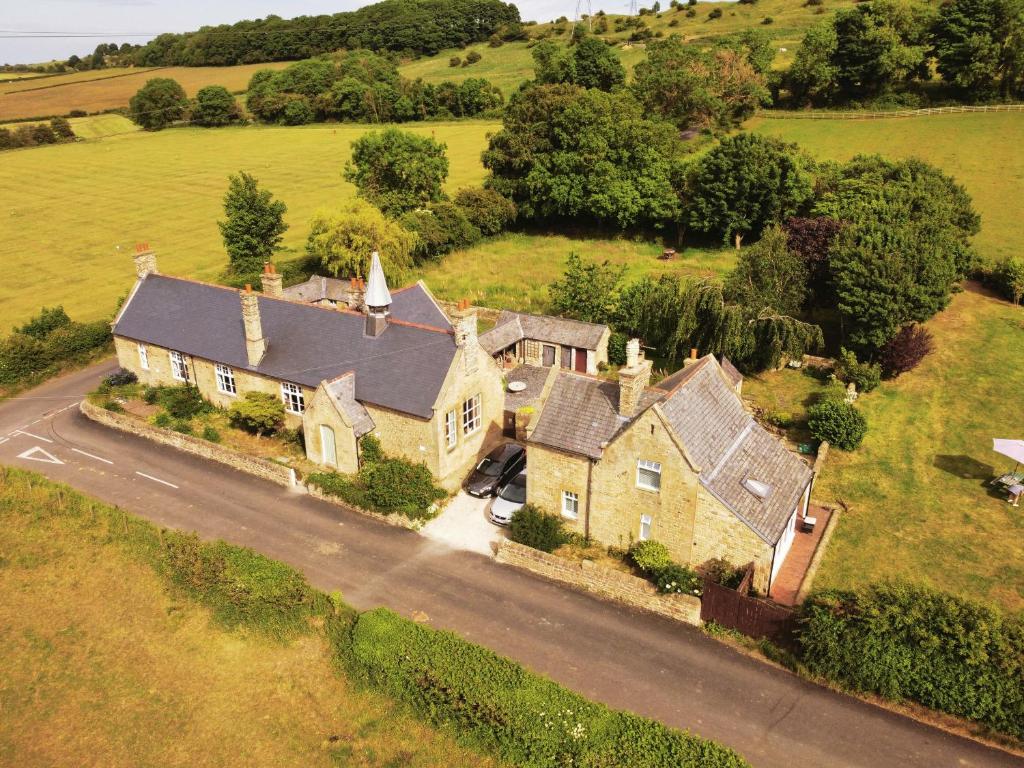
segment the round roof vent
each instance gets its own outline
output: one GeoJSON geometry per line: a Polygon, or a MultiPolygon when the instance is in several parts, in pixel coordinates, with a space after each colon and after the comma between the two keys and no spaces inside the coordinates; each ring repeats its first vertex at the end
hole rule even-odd
{"type": "Polygon", "coordinates": [[[527,387],[526,382],[518,381],[512,381],[508,383],[507,388],[509,392],[520,392],[524,391],[527,387]]]}

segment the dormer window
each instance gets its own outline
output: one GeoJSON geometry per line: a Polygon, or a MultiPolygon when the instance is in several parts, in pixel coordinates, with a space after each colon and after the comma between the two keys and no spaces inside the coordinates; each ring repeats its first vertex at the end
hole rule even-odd
{"type": "Polygon", "coordinates": [[[742,482],[743,486],[752,494],[762,500],[766,499],[771,495],[772,487],[765,482],[747,477],[742,482]]]}

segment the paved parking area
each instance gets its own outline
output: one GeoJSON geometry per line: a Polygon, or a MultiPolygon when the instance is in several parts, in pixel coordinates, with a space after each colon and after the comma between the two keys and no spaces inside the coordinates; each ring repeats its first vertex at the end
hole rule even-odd
{"type": "Polygon", "coordinates": [[[460,491],[439,516],[426,524],[421,530],[421,534],[433,540],[442,542],[454,549],[468,550],[493,557],[498,543],[505,535],[505,530],[489,521],[486,513],[491,499],[479,499],[460,491]]]}

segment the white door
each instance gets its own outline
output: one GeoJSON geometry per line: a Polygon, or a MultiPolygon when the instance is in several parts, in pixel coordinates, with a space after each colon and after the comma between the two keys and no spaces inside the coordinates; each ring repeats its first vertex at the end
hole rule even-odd
{"type": "Polygon", "coordinates": [[[322,454],[322,463],[332,466],[337,466],[337,460],[335,436],[334,430],[330,426],[324,425],[320,425],[320,434],[322,454]]]}

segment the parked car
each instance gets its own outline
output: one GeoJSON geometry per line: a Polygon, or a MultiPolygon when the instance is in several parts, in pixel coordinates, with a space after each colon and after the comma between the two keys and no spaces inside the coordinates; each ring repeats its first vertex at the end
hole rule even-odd
{"type": "Polygon", "coordinates": [[[527,475],[525,469],[515,476],[500,489],[490,505],[489,516],[493,523],[504,526],[509,525],[515,513],[521,509],[526,502],[526,491],[527,475]]]}
{"type": "Polygon", "coordinates": [[[520,472],[525,467],[526,461],[525,449],[512,443],[508,443],[495,449],[479,463],[469,477],[466,483],[466,491],[471,495],[481,498],[494,496],[499,488],[520,472]]]}

